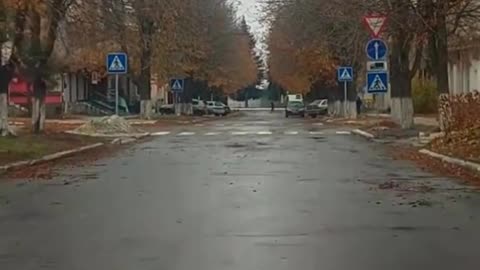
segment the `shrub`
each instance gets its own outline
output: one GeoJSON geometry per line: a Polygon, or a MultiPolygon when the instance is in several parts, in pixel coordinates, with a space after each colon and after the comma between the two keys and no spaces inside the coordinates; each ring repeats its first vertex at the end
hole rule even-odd
{"type": "Polygon", "coordinates": [[[424,80],[414,79],[412,83],[412,96],[414,108],[414,112],[423,114],[436,113],[437,111],[438,100],[436,84],[430,80],[424,80]]]}
{"type": "Polygon", "coordinates": [[[477,90],[472,92],[456,95],[442,95],[441,99],[440,108],[439,108],[445,132],[461,132],[471,130],[480,129],[480,119],[477,114],[480,110],[480,94],[477,90]]]}

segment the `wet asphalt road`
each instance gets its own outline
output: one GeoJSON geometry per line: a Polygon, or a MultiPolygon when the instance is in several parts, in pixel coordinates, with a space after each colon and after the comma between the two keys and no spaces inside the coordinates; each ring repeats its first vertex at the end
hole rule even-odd
{"type": "Polygon", "coordinates": [[[343,129],[321,125],[322,120],[285,119],[281,113],[257,112],[208,124],[171,130],[145,143],[136,145],[115,157],[82,168],[70,169],[57,179],[44,183],[0,183],[0,269],[11,270],[50,269],[87,270],[177,269],[182,270],[271,270],[294,269],[310,270],[461,269],[480,269],[480,239],[480,197],[470,189],[451,180],[432,176],[405,162],[391,160],[380,146],[349,134],[343,129]]]}

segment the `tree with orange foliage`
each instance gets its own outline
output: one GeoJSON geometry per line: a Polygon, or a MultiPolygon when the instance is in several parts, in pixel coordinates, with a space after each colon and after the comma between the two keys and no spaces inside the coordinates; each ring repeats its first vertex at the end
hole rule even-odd
{"type": "MultiPolygon", "coordinates": [[[[276,2],[277,6],[271,6],[272,26],[269,33],[268,46],[270,52],[269,63],[269,73],[272,81],[276,82],[289,91],[305,94],[315,89],[317,85],[322,85],[324,93],[328,89],[335,91],[323,94],[330,96],[330,101],[336,100],[336,114],[344,111],[338,107],[343,105],[343,92],[336,89],[336,67],[341,64],[355,65],[359,66],[360,59],[358,52],[362,40],[358,34],[360,25],[351,24],[352,18],[341,14],[345,11],[326,1],[318,1],[308,0],[296,5],[290,1],[276,2]]],[[[355,101],[355,85],[349,91],[349,117],[356,118],[355,101]]]]}

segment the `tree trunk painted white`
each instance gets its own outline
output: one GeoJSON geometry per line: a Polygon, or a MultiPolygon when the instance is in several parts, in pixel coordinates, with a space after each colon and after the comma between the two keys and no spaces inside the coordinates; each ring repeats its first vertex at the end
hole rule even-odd
{"type": "Polygon", "coordinates": [[[44,131],[46,116],[46,105],[43,99],[42,101],[41,99],[40,104],[40,131],[42,132],[44,131]]]}
{"type": "Polygon", "coordinates": [[[175,106],[174,107],[175,115],[180,116],[182,112],[182,103],[177,103],[173,105],[175,106]]]}
{"type": "Polygon", "coordinates": [[[151,119],[152,115],[152,109],[153,109],[152,105],[152,101],[150,100],[141,100],[140,103],[140,114],[143,119],[151,119]]]}
{"type": "Polygon", "coordinates": [[[352,119],[357,119],[357,113],[356,102],[354,101],[347,101],[347,116],[345,117],[352,119]]]}
{"type": "Polygon", "coordinates": [[[328,101],[328,115],[334,115],[335,113],[335,101],[328,101]]]}
{"type": "Polygon", "coordinates": [[[342,111],[342,102],[340,100],[336,100],[334,104],[334,116],[341,116],[343,114],[342,111]]]}
{"type": "Polygon", "coordinates": [[[3,136],[7,136],[12,134],[12,133],[9,128],[8,123],[8,108],[7,95],[6,93],[2,93],[1,95],[0,93],[0,135],[3,136]]]}
{"type": "Polygon", "coordinates": [[[192,103],[182,103],[182,114],[185,115],[193,115],[193,108],[192,103]]]}
{"type": "Polygon", "coordinates": [[[391,99],[391,114],[394,121],[400,125],[404,129],[408,129],[413,127],[414,121],[414,112],[412,98],[410,97],[405,97],[401,98],[399,97],[395,97],[391,99]]]}
{"type": "Polygon", "coordinates": [[[44,101],[42,99],[33,97],[32,108],[32,131],[35,133],[39,133],[43,131],[44,129],[46,113],[46,109],[44,101]]]}
{"type": "Polygon", "coordinates": [[[193,105],[190,103],[177,103],[179,104],[175,104],[175,113],[177,116],[184,115],[193,115],[193,105]]]}

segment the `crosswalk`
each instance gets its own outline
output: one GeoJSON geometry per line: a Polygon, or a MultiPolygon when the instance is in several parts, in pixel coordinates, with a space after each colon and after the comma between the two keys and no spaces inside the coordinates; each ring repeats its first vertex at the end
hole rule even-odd
{"type": "Polygon", "coordinates": [[[289,136],[295,136],[299,135],[304,136],[309,136],[332,135],[352,135],[351,131],[345,130],[335,130],[313,131],[298,131],[294,130],[280,131],[275,131],[266,130],[262,131],[239,131],[219,132],[207,131],[203,132],[193,131],[162,131],[151,133],[151,136],[157,137],[170,136],[182,137],[201,136],[211,137],[218,136],[226,135],[233,136],[276,136],[280,135],[289,136]]]}

